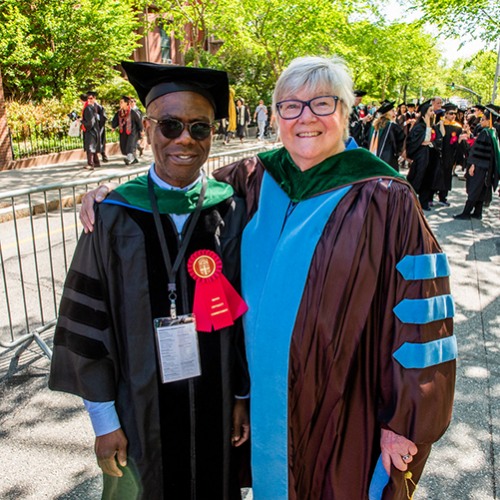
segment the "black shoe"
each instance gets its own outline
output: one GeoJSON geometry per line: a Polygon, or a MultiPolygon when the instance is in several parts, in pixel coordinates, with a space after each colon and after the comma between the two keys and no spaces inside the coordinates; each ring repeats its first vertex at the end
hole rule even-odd
{"type": "Polygon", "coordinates": [[[106,156],[102,156],[102,161],[104,162],[108,162],[109,160],[110,159],[106,156]]]}
{"type": "Polygon", "coordinates": [[[422,209],[425,211],[431,211],[431,209],[429,205],[424,205],[426,206],[422,206],[422,209]]]}
{"type": "Polygon", "coordinates": [[[472,213],[470,216],[470,217],[478,220],[482,220],[482,214],[476,214],[472,213]]]}
{"type": "Polygon", "coordinates": [[[137,158],[133,158],[135,159],[131,162],[131,164],[135,164],[139,163],[139,160],[137,158]]]}
{"type": "Polygon", "coordinates": [[[465,220],[469,220],[471,216],[472,215],[461,213],[460,214],[456,214],[452,217],[454,217],[454,219],[465,220]]]}
{"type": "Polygon", "coordinates": [[[127,159],[124,159],[124,163],[127,165],[131,164],[129,163],[131,162],[127,159]]]}

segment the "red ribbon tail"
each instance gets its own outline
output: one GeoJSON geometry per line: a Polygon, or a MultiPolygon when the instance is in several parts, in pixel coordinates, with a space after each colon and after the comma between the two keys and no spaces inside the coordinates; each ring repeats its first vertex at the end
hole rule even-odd
{"type": "Polygon", "coordinates": [[[222,286],[224,290],[231,313],[232,319],[234,320],[241,316],[248,311],[248,306],[234,288],[224,275],[221,275],[222,286]]]}

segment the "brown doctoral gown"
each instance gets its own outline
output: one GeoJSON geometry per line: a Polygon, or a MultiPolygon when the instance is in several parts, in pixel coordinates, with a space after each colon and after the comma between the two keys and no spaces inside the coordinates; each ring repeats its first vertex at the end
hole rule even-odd
{"type": "MultiPolygon", "coordinates": [[[[265,335],[263,343],[277,359],[279,347],[275,345],[274,332],[245,331],[252,387],[252,458],[254,491],[257,498],[271,500],[276,483],[284,480],[286,495],[277,495],[272,499],[323,500],[406,499],[414,488],[401,471],[392,468],[388,485],[381,491],[369,491],[380,474],[380,429],[387,428],[414,441],[420,449],[409,466],[414,483],[418,482],[433,443],[445,432],[451,417],[455,377],[454,355],[419,367],[398,359],[399,348],[427,347],[439,342],[456,347],[452,329],[452,302],[444,318],[420,324],[414,319],[400,319],[393,310],[401,301],[446,297],[451,301],[447,272],[435,272],[421,280],[418,269],[404,276],[396,267],[407,255],[413,263],[421,256],[424,261],[441,260],[441,251],[419,207],[414,193],[407,183],[390,175],[370,174],[381,162],[368,152],[356,150],[341,153],[332,172],[332,178],[339,172],[351,181],[332,188],[331,192],[348,184],[349,188],[327,220],[313,252],[303,289],[296,291],[301,296],[291,332],[288,353],[287,390],[279,393],[275,386],[272,357],[267,369],[263,356],[255,353],[253,343],[265,335]],[[254,410],[262,393],[271,400],[287,397],[286,446],[284,458],[287,463],[288,478],[273,473],[274,464],[281,459],[274,440],[264,439],[259,433],[267,418],[271,427],[279,427],[278,417],[270,410],[263,420],[254,410]],[[261,389],[258,380],[259,372],[268,369],[269,376],[261,389]]],[[[248,159],[221,169],[215,176],[232,184],[239,195],[246,197],[249,219],[243,241],[255,220],[268,224],[279,215],[278,203],[263,203],[264,184],[269,182],[269,163],[273,158],[268,155],[266,167],[260,158],[248,159]]],[[[269,238],[252,239],[255,257],[242,265],[258,265],[272,242],[269,238]]],[[[274,296],[286,294],[296,266],[290,265],[288,274],[281,274],[274,296]]],[[[273,300],[272,292],[256,305],[249,301],[250,310],[273,300]]],[[[282,232],[277,241],[286,236],[286,226],[291,220],[277,223],[282,232]]],[[[265,280],[266,276],[252,270],[256,281],[265,280]]],[[[273,179],[275,192],[283,179],[273,179]]],[[[269,315],[260,324],[273,323],[269,315]]],[[[281,309],[273,311],[278,317],[285,312],[281,309]]]]}

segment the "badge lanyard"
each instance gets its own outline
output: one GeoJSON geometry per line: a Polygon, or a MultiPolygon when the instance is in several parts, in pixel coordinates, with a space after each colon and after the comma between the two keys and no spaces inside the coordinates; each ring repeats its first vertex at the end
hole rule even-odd
{"type": "Polygon", "coordinates": [[[186,223],[186,230],[183,238],[176,258],[173,264],[173,266],[167,244],[163,227],[161,223],[159,211],[154,189],[154,185],[151,176],[148,174],[148,190],[151,203],[154,220],[162,251],[164,261],[168,276],[168,288],[170,304],[170,317],[174,320],[177,316],[176,301],[177,297],[176,282],[176,275],[182,262],[195,227],[200,215],[207,188],[207,183],[206,176],[202,173],[202,186],[195,210],[192,216],[186,223]]]}

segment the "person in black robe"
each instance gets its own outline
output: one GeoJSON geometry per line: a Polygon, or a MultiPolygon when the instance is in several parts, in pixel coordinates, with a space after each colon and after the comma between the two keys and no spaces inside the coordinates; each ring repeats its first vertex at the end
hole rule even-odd
{"type": "Polygon", "coordinates": [[[459,156],[459,138],[463,131],[459,123],[455,121],[456,116],[458,111],[458,107],[452,103],[444,104],[445,113],[443,122],[445,131],[442,143],[442,148],[441,163],[443,175],[443,189],[438,190],[439,203],[446,206],[450,206],[447,197],[449,192],[452,188],[452,176],[455,165],[459,156]]]}
{"type": "Polygon", "coordinates": [[[499,180],[500,162],[500,157],[498,137],[496,131],[492,125],[493,116],[497,115],[496,111],[486,108],[480,122],[481,130],[470,150],[467,160],[466,175],[466,183],[467,199],[463,211],[459,214],[454,215],[454,219],[482,219],[483,206],[489,204],[492,199],[492,192],[497,189],[499,180]]]}
{"type": "Polygon", "coordinates": [[[98,154],[102,151],[101,136],[101,131],[99,110],[96,104],[96,93],[90,90],[87,94],[87,99],[85,102],[82,114],[82,127],[84,142],[84,150],[87,156],[87,166],[84,167],[92,170],[97,167],[100,167],[100,160],[98,154]]]}
{"type": "Polygon", "coordinates": [[[368,148],[368,135],[370,128],[370,123],[373,119],[373,115],[369,112],[363,117],[360,116],[358,107],[366,93],[364,90],[354,90],[354,95],[355,99],[351,111],[349,118],[349,134],[356,142],[360,146],[368,148]]]}
{"type": "Polygon", "coordinates": [[[112,129],[119,129],[120,149],[123,156],[124,154],[124,162],[126,165],[139,163],[139,161],[136,156],[137,145],[140,138],[143,133],[142,121],[140,115],[132,109],[131,102],[131,98],[127,96],[122,96],[120,100],[120,109],[114,116],[112,122],[112,129]]]}
{"type": "Polygon", "coordinates": [[[378,116],[373,123],[370,133],[370,151],[391,166],[397,171],[399,171],[399,164],[398,160],[403,149],[405,137],[403,130],[399,124],[394,121],[396,117],[394,109],[394,102],[388,102],[382,104],[377,112],[378,116]]]}
{"type": "Polygon", "coordinates": [[[227,73],[214,70],[125,62],[121,63],[146,108],[145,130],[155,158],[148,175],[119,186],[96,211],[94,230],[81,235],[64,287],[55,334],[49,388],[72,393],[84,398],[96,435],[95,452],[104,476],[103,498],[119,500],[211,499],[234,500],[241,498],[233,446],[245,443],[249,431],[246,401],[249,385],[241,321],[245,306],[237,294],[240,278],[239,246],[246,215],[243,201],[233,196],[232,187],[205,177],[200,170],[209,155],[214,120],[227,116],[229,93],[227,73]],[[190,328],[190,355],[183,364],[201,369],[165,381],[164,369],[184,360],[172,354],[171,344],[160,350],[160,335],[154,325],[177,319],[196,310],[196,330],[190,328]],[[194,304],[199,288],[193,277],[223,280],[225,292],[213,297],[215,281],[204,281],[208,302],[194,304]],[[223,299],[230,292],[232,300],[223,299]],[[200,266],[194,265],[203,256],[200,266]]]}
{"type": "Polygon", "coordinates": [[[407,179],[413,187],[417,193],[423,210],[430,210],[430,203],[432,199],[434,183],[434,171],[433,166],[430,162],[430,149],[435,147],[436,133],[432,127],[433,111],[430,100],[423,103],[419,106],[419,117],[412,128],[406,140],[406,153],[408,158],[412,160],[407,177],[407,179]]]}

